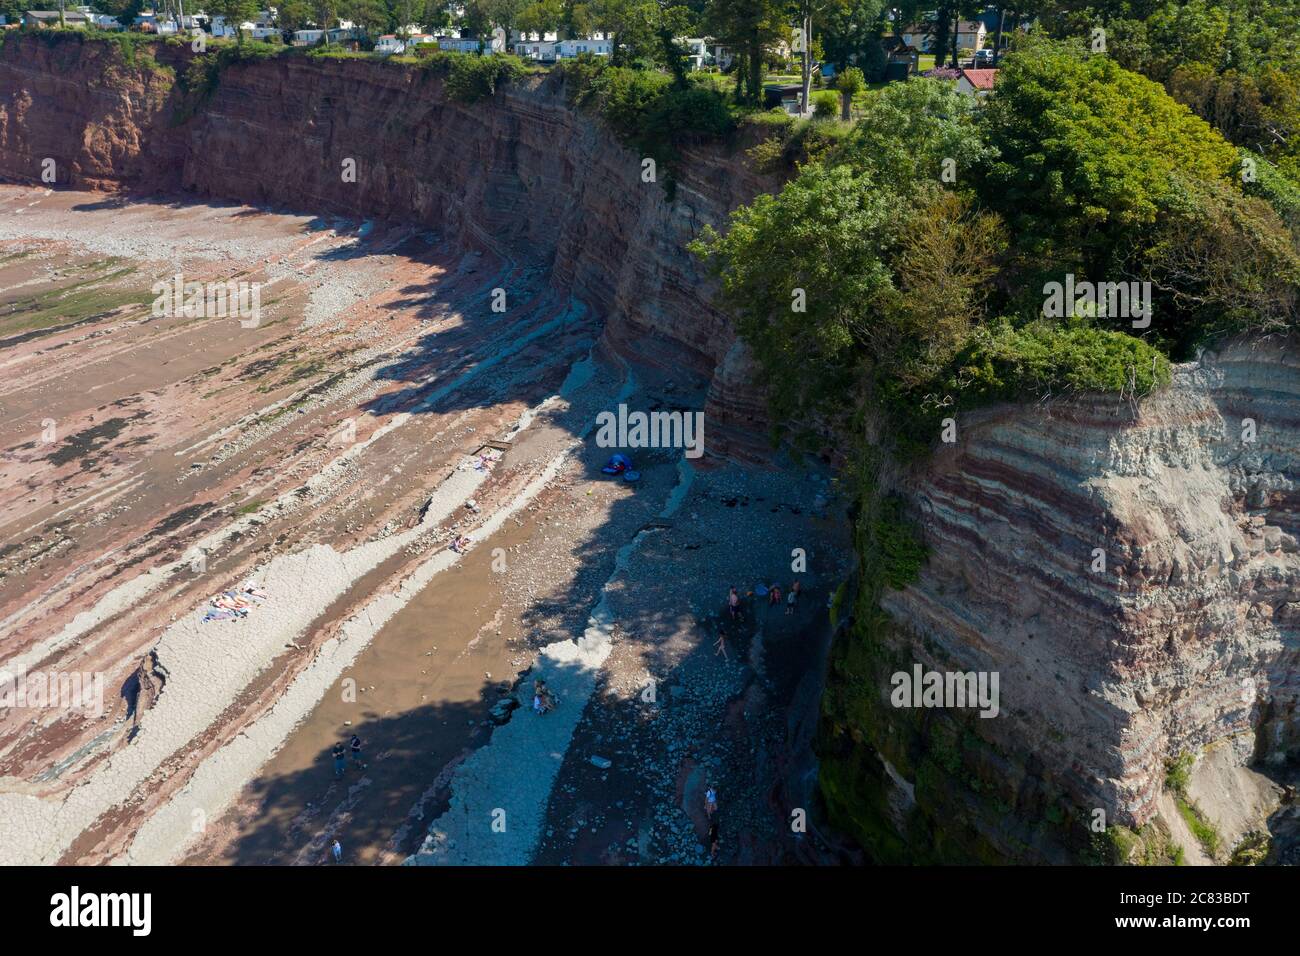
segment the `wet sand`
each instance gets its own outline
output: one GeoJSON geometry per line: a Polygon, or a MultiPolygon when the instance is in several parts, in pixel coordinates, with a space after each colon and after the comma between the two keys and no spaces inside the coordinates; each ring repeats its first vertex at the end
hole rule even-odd
{"type": "Polygon", "coordinates": [[[212,837],[186,857],[188,863],[274,863],[321,862],[335,834],[346,846],[348,862],[368,864],[411,852],[420,835],[417,829],[403,841],[394,839],[398,827],[447,764],[486,735],[490,708],[501,690],[510,688],[519,662],[518,634],[501,625],[501,575],[492,572],[492,547],[510,547],[528,539],[533,528],[511,526],[471,552],[462,561],[427,587],[381,630],[348,671],[347,679],[356,683],[355,700],[337,683],[272,759],[227,818],[214,825],[212,837]],[[367,766],[362,771],[349,760],[344,777],[336,780],[330,749],[335,741],[347,743],[354,732],[362,738],[367,766]]]}

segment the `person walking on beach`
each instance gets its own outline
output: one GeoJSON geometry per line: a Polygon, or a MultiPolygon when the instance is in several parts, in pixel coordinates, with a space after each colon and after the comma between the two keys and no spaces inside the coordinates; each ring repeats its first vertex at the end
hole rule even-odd
{"type": "Polygon", "coordinates": [[[334,745],[333,750],[335,777],[342,777],[345,770],[345,747],[341,742],[334,745]]]}
{"type": "Polygon", "coordinates": [[[793,614],[800,594],[800,582],[796,579],[792,584],[787,596],[787,607],[786,611],[787,615],[793,614]]]}
{"type": "Polygon", "coordinates": [[[335,863],[341,863],[342,855],[342,848],[340,842],[335,838],[332,843],[331,852],[335,863]]]}
{"type": "Polygon", "coordinates": [[[729,659],[726,651],[725,638],[725,633],[722,627],[720,625],[717,640],[715,643],[715,656],[720,654],[724,657],[724,661],[729,659]]]}
{"type": "Polygon", "coordinates": [[[716,812],[717,808],[717,796],[716,789],[711,785],[706,789],[705,798],[705,803],[706,815],[711,819],[716,812]]]}
{"type": "Polygon", "coordinates": [[[770,588],[768,593],[769,599],[769,606],[779,606],[781,599],[781,588],[775,583],[773,583],[770,588]]]}
{"type": "Polygon", "coordinates": [[[716,860],[717,855],[720,843],[720,828],[718,819],[711,819],[709,824],[707,840],[710,850],[710,858],[716,860]]]}
{"type": "Polygon", "coordinates": [[[350,745],[352,762],[362,770],[366,769],[366,765],[363,761],[362,756],[362,744],[358,735],[354,734],[351,738],[350,745]]]}

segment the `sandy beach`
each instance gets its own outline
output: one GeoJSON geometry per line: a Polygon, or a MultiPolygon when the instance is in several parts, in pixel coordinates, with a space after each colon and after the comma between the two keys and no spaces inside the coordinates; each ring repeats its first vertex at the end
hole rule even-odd
{"type": "Polygon", "coordinates": [[[627,449],[641,478],[633,484],[600,472],[613,450],[594,440],[596,416],[618,406],[687,412],[704,407],[706,384],[669,369],[631,367],[600,346],[603,316],[550,290],[539,265],[451,247],[434,233],[231,206],[123,202],[101,196],[0,186],[0,360],[3,364],[0,485],[0,666],[10,673],[102,673],[107,691],[103,713],[7,710],[0,725],[0,850],[5,862],[319,864],[336,837],[352,863],[706,863],[702,788],[716,785],[729,803],[721,861],[779,861],[799,852],[784,751],[796,737],[800,679],[818,670],[829,634],[827,600],[849,566],[836,488],[815,469],[742,467],[668,448],[627,449]],[[187,281],[258,283],[259,320],[152,315],[153,284],[182,273],[187,281]],[[805,592],[792,615],[754,591],[798,577],[805,592]],[[357,733],[366,759],[336,778],[330,749],[357,733]],[[560,705],[541,717],[530,710],[533,679],[547,679],[560,705]],[[730,621],[724,602],[732,584],[747,598],[744,619],[730,621]]]}

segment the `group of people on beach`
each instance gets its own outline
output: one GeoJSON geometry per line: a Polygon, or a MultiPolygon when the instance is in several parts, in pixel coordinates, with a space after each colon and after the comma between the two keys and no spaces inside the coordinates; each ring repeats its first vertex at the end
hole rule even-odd
{"type": "Polygon", "coordinates": [[[246,617],[250,611],[260,605],[269,597],[268,592],[255,582],[250,580],[238,588],[225,591],[210,600],[208,608],[203,618],[204,622],[230,620],[246,617]]]}
{"type": "MultiPolygon", "coordinates": [[[[362,754],[362,742],[357,734],[353,734],[346,748],[342,742],[338,742],[333,746],[332,753],[334,764],[334,771],[336,778],[341,778],[344,774],[346,767],[346,757],[349,749],[353,765],[362,770],[367,769],[362,754]]],[[[342,863],[342,848],[339,840],[335,837],[331,842],[330,853],[335,863],[342,863]]]]}
{"type": "Polygon", "coordinates": [[[348,749],[350,749],[352,762],[357,767],[364,770],[366,766],[362,758],[362,743],[358,735],[353,734],[347,747],[341,742],[336,743],[333,748],[334,768],[335,776],[341,778],[345,772],[346,764],[345,758],[348,749]]]}
{"type": "MultiPolygon", "coordinates": [[[[730,616],[733,621],[743,619],[742,599],[736,587],[732,586],[729,590],[727,602],[730,616]]],[[[793,614],[801,594],[801,582],[795,578],[786,594],[786,615],[793,614]]],[[[780,605],[782,592],[779,584],[774,582],[765,589],[769,607],[775,607],[780,605]]],[[[747,596],[754,596],[752,592],[747,596]]]]}
{"type": "MultiPolygon", "coordinates": [[[[733,623],[738,622],[744,618],[743,600],[735,586],[731,586],[727,598],[727,608],[730,619],[733,623]]],[[[786,615],[793,615],[801,595],[801,582],[795,578],[786,594],[786,615]]],[[[782,592],[780,586],[774,582],[765,591],[769,608],[780,606],[782,592]]],[[[727,659],[725,634],[719,626],[718,638],[715,643],[716,653],[727,659]]],[[[749,592],[748,597],[752,597],[755,592],[749,592]]],[[[757,590],[764,591],[761,585],[757,590]]]]}

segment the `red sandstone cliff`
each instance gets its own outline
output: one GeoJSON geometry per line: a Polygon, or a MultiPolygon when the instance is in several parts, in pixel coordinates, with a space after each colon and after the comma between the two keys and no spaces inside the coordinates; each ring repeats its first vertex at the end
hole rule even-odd
{"type": "MultiPolygon", "coordinates": [[[[962,421],[962,438],[910,485],[933,557],[918,583],[884,600],[905,638],[898,648],[909,659],[1001,673],[1003,719],[977,728],[997,746],[987,782],[1013,794],[1028,779],[1048,779],[1078,807],[1105,809],[1109,819],[1140,826],[1155,816],[1165,760],[1187,751],[1211,750],[1231,756],[1216,772],[1219,783],[1253,759],[1280,761],[1299,744],[1296,632],[1300,587],[1295,515],[1297,369],[1286,351],[1237,349],[1179,373],[1172,387],[1134,411],[1111,400],[1083,401],[1053,411],[996,408],[962,421]],[[1243,416],[1262,422],[1258,445],[1238,441],[1243,416]],[[1094,547],[1107,553],[1108,572],[1089,576],[1094,547]]],[[[473,106],[448,102],[436,76],[391,64],[287,58],[232,66],[192,118],[180,123],[175,76],[189,57],[183,48],[159,47],[163,67],[122,65],[108,46],[22,36],[0,52],[0,176],[38,180],[41,158],[55,158],[59,182],[81,188],[155,190],[418,223],[549,271],[554,288],[582,300],[605,318],[604,343],[614,353],[673,367],[709,383],[709,443],[714,451],[757,451],[763,431],[748,360],[724,316],[710,304],[709,283],[684,244],[767,185],[735,151],[704,147],[689,151],[675,200],[640,179],[640,160],[592,120],[570,110],[557,79],[535,79],[473,106]],[[344,181],[344,161],[355,161],[356,182],[344,181]]]]}
{"type": "Polygon", "coordinates": [[[185,109],[177,80],[192,57],[186,47],[158,44],[155,61],[143,56],[126,66],[113,45],[21,35],[0,49],[0,178],[38,181],[44,157],[55,159],[58,183],[78,188],[190,193],[202,197],[428,225],[457,241],[548,269],[556,290],[576,297],[606,319],[603,344],[618,354],[676,368],[709,384],[710,450],[747,458],[762,453],[761,401],[745,379],[732,374],[745,366],[729,322],[711,303],[709,279],[685,247],[705,224],[721,225],[730,210],[772,185],[747,165],[743,146],[687,148],[673,201],[660,184],[641,182],[641,158],[622,146],[597,122],[569,107],[560,77],[533,78],[505,89],[490,101],[464,105],[446,99],[438,76],[399,64],[293,57],[233,64],[222,71],[215,92],[195,108],[185,109]]]}

